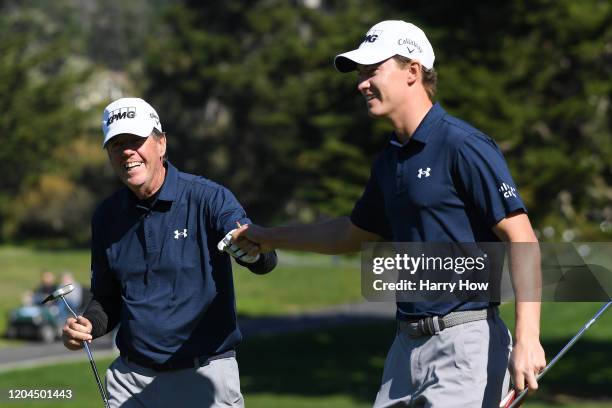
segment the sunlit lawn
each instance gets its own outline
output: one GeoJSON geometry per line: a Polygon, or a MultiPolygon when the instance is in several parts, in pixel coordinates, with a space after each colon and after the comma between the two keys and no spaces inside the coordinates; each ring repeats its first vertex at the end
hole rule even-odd
{"type": "MultiPolygon", "coordinates": [[[[341,408],[370,406],[378,388],[385,355],[393,337],[395,328],[393,322],[381,322],[268,337],[249,338],[243,343],[238,352],[241,374],[242,389],[249,407],[318,407],[341,408]]],[[[524,407],[580,407],[600,408],[612,406],[612,367],[609,354],[612,343],[612,313],[603,316],[541,382],[541,389],[524,407]]],[[[47,402],[11,403],[10,407],[99,407],[99,395],[87,362],[49,366],[0,374],[0,390],[19,388],[70,388],[76,398],[70,402],[47,402]]],[[[546,304],[543,309],[542,340],[550,359],[574,333],[598,308],[599,304],[546,304]]],[[[111,360],[99,360],[98,365],[102,373],[111,360]]],[[[512,315],[512,305],[504,305],[503,315],[512,315]]]]}
{"type": "MultiPolygon", "coordinates": [[[[249,338],[239,349],[242,387],[248,407],[370,407],[378,387],[385,355],[394,334],[394,322],[381,322],[268,337],[249,338]]],[[[311,255],[281,254],[281,265],[268,276],[258,276],[239,266],[234,269],[239,314],[246,316],[279,315],[361,300],[359,268],[357,260],[311,255]]],[[[542,381],[540,391],[524,406],[541,407],[583,407],[600,408],[612,406],[612,358],[612,311],[602,317],[542,381]]],[[[37,285],[40,270],[45,267],[57,273],[70,268],[80,282],[88,283],[89,251],[45,251],[21,248],[1,247],[0,260],[4,281],[0,289],[0,311],[3,319],[9,308],[19,303],[22,291],[37,285]]],[[[99,397],[88,363],[82,362],[0,373],[0,391],[5,394],[15,388],[57,389],[68,388],[74,391],[74,400],[67,402],[57,401],[11,402],[10,407],[100,407],[99,397]]],[[[597,310],[601,304],[589,303],[543,303],[541,328],[542,340],[548,359],[552,358],[597,310]]],[[[510,304],[502,306],[502,316],[512,330],[513,324],[513,308],[510,304]]],[[[100,359],[98,365],[102,373],[111,360],[100,359]]],[[[0,399],[0,406],[4,406],[6,401],[4,394],[0,399]]]]}
{"type": "MultiPolygon", "coordinates": [[[[254,316],[263,315],[276,315],[316,309],[331,305],[361,301],[359,263],[353,259],[314,255],[301,255],[281,253],[279,266],[268,275],[256,275],[241,266],[235,265],[234,274],[238,312],[242,315],[254,316]]],[[[5,332],[7,312],[20,304],[23,292],[38,285],[41,271],[46,268],[58,275],[65,270],[72,271],[77,281],[89,287],[90,256],[88,250],[44,250],[21,247],[0,247],[0,267],[4,283],[0,287],[0,332],[5,332]]],[[[0,346],[8,344],[6,340],[0,340],[0,346]]]]}

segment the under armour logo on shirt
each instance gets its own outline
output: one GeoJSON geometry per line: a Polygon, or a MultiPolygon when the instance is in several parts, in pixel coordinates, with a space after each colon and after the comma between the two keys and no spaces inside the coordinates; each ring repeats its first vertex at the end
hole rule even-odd
{"type": "Polygon", "coordinates": [[[419,168],[417,176],[419,179],[423,177],[423,176],[426,178],[430,176],[431,169],[432,168],[428,167],[424,170],[421,168],[419,168]]]}
{"type": "Polygon", "coordinates": [[[501,187],[497,190],[503,194],[504,198],[508,198],[513,197],[517,198],[516,191],[515,187],[510,186],[505,183],[503,183],[501,187]]]}
{"type": "Polygon", "coordinates": [[[186,238],[187,238],[187,229],[183,229],[183,230],[181,233],[178,229],[174,231],[174,237],[175,239],[179,239],[179,237],[186,238]]]}

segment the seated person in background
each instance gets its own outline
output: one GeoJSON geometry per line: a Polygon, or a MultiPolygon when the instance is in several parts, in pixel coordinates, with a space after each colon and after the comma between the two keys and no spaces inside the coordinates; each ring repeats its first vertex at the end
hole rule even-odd
{"type": "Polygon", "coordinates": [[[33,296],[33,303],[38,304],[51,294],[57,289],[56,278],[54,274],[50,271],[46,269],[42,271],[40,284],[35,290],[33,296]]]}

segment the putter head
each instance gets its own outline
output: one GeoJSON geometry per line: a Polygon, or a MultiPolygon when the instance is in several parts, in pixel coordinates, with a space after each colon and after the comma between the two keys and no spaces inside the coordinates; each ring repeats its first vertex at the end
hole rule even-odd
{"type": "Polygon", "coordinates": [[[44,304],[50,301],[55,300],[63,296],[68,294],[74,290],[74,286],[72,284],[68,284],[56,290],[42,301],[41,304],[44,304]]]}

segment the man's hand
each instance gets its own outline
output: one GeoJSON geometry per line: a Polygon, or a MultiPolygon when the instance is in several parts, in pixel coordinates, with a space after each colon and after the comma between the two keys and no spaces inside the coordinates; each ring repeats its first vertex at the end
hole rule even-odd
{"type": "MultiPolygon", "coordinates": [[[[237,260],[250,264],[255,263],[260,257],[261,251],[259,245],[243,237],[239,238],[234,238],[234,232],[238,230],[234,229],[227,233],[223,239],[218,243],[217,247],[219,251],[226,252],[237,260]]],[[[238,221],[237,224],[238,229],[243,227],[238,221]]]]}
{"type": "Polygon", "coordinates": [[[539,387],[536,378],[546,365],[545,353],[538,339],[535,337],[528,340],[518,340],[513,349],[510,360],[510,369],[514,386],[519,393],[527,386],[530,391],[535,391],[539,387]]]}
{"type": "Polygon", "coordinates": [[[253,250],[253,245],[256,245],[257,253],[264,253],[269,252],[275,249],[270,242],[270,234],[268,233],[268,229],[254,224],[247,224],[241,226],[232,232],[233,242],[241,248],[251,254],[253,250]]]}
{"type": "Polygon", "coordinates": [[[378,235],[361,229],[353,224],[348,217],[342,217],[311,224],[270,227],[263,227],[253,224],[241,226],[232,232],[235,243],[244,249],[248,250],[249,246],[256,243],[260,253],[266,253],[276,249],[281,249],[313,252],[332,255],[360,251],[363,242],[376,241],[380,239],[378,235]]]}
{"type": "Polygon", "coordinates": [[[86,341],[90,343],[93,338],[91,334],[92,329],[92,325],[90,321],[82,316],[78,316],[78,320],[72,317],[68,317],[62,331],[62,339],[66,348],[70,350],[77,350],[83,347],[82,341],[86,341]]]}

